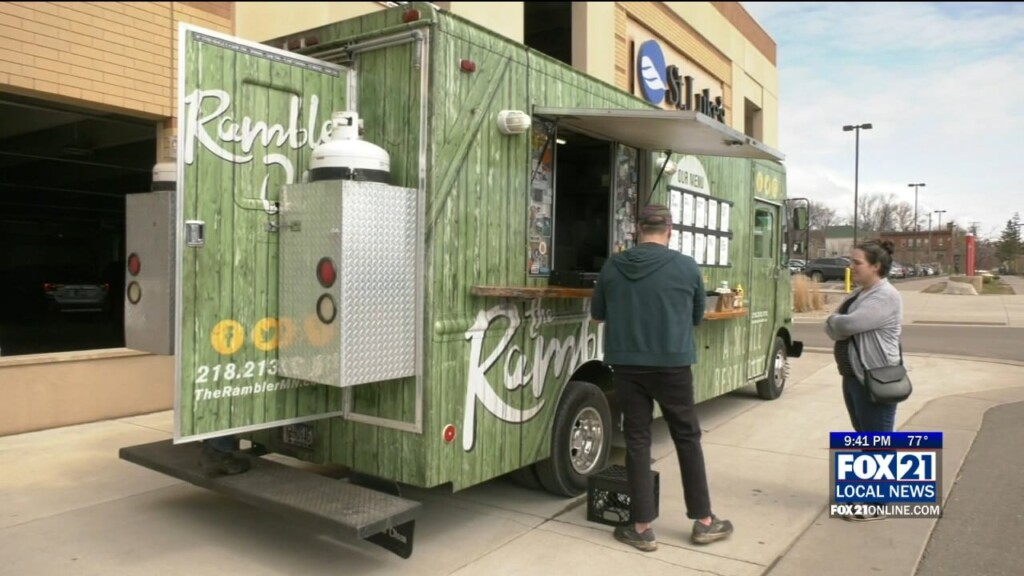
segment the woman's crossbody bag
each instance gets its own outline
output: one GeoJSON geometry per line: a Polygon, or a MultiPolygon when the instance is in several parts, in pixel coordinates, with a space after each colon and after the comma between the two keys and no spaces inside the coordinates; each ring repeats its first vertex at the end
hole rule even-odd
{"type": "Polygon", "coordinates": [[[867,369],[863,361],[855,335],[852,339],[857,350],[858,357],[864,371],[864,385],[871,401],[877,404],[894,404],[904,401],[911,395],[913,388],[903,363],[902,348],[900,343],[900,365],[871,369],[867,369]]]}

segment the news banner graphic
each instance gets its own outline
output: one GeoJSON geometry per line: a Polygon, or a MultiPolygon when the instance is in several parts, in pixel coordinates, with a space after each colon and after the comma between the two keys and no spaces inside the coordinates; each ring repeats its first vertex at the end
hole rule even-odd
{"type": "Polygon", "coordinates": [[[857,515],[882,515],[895,518],[938,518],[941,514],[942,432],[913,432],[874,433],[830,432],[830,517],[857,515]]]}

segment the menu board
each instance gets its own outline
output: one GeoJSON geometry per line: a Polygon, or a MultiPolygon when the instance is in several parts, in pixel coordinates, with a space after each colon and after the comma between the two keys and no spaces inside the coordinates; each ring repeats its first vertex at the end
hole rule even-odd
{"type": "Polygon", "coordinates": [[[669,207],[672,213],[674,225],[670,242],[670,247],[694,258],[697,263],[703,266],[730,267],[729,249],[732,235],[730,223],[732,202],[676,186],[669,185],[669,207]]]}

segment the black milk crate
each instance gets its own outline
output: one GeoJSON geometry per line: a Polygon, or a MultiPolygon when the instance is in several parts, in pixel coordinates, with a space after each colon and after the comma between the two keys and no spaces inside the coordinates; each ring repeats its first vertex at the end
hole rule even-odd
{"type": "MultiPolygon", "coordinates": [[[[631,524],[630,501],[628,479],[625,466],[611,465],[599,473],[588,477],[587,520],[598,523],[613,526],[622,526],[631,524]]],[[[658,471],[652,471],[653,475],[655,518],[659,511],[660,480],[658,471]]]]}

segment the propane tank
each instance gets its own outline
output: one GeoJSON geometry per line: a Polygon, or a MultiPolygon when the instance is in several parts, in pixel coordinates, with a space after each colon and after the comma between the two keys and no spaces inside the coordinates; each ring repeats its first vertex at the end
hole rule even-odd
{"type": "Polygon", "coordinates": [[[151,191],[174,191],[176,187],[177,167],[175,162],[162,162],[154,165],[152,177],[151,191]]]}
{"type": "Polygon", "coordinates": [[[331,134],[330,139],[314,148],[309,180],[313,182],[327,180],[352,180],[387,183],[390,175],[390,155],[383,149],[358,137],[361,121],[355,111],[333,112],[331,134]]]}

